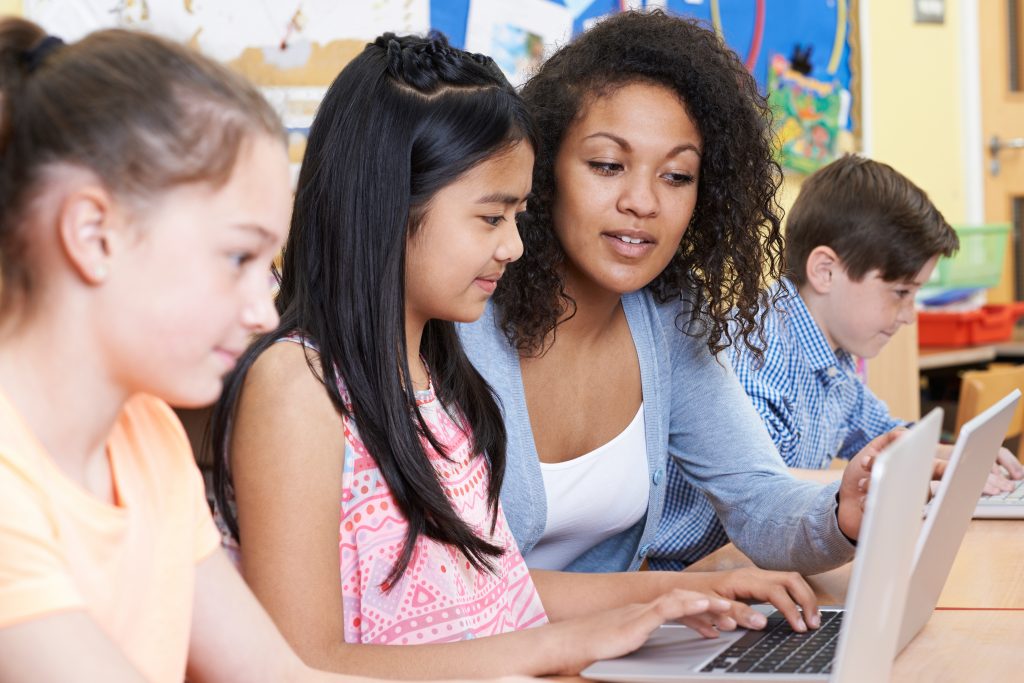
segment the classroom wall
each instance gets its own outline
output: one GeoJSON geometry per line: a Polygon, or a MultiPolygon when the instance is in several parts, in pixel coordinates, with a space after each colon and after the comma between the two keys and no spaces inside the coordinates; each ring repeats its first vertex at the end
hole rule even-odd
{"type": "MultiPolygon", "coordinates": [[[[946,0],[946,19],[944,25],[914,24],[912,3],[887,0],[859,0],[860,11],[869,31],[864,42],[862,56],[867,77],[864,117],[869,130],[865,137],[867,155],[895,167],[924,189],[952,224],[965,220],[963,138],[963,118],[960,103],[962,85],[961,62],[961,4],[959,0],[946,0]]],[[[787,174],[781,202],[788,209],[797,195],[804,176],[787,174]]]]}
{"type": "Polygon", "coordinates": [[[872,125],[871,156],[895,167],[924,189],[952,224],[965,220],[963,134],[961,54],[962,50],[960,0],[947,0],[945,24],[913,24],[913,3],[872,0],[861,4],[869,13],[870,39],[868,48],[872,81],[870,109],[872,125]]]}
{"type": "MultiPolygon", "coordinates": [[[[866,78],[863,95],[866,154],[894,167],[926,191],[948,220],[954,224],[966,221],[963,113],[960,105],[963,82],[960,0],[946,0],[945,24],[914,24],[911,1],[859,0],[860,20],[868,23],[862,46],[862,71],[866,78]]],[[[877,357],[868,363],[868,383],[898,417],[914,420],[920,416],[916,326],[904,328],[877,357]]],[[[780,201],[787,210],[797,196],[804,177],[787,174],[780,201]]]]}
{"type": "MultiPolygon", "coordinates": [[[[945,24],[914,24],[912,3],[883,0],[862,1],[861,13],[866,13],[869,31],[866,48],[871,92],[868,99],[869,135],[869,154],[874,158],[892,165],[924,189],[950,223],[965,222],[965,161],[963,157],[963,115],[961,106],[962,72],[961,1],[947,0],[945,24]]],[[[893,413],[906,419],[918,419],[920,412],[917,331],[915,326],[904,329],[879,356],[868,364],[868,385],[889,404],[893,413]]]]}

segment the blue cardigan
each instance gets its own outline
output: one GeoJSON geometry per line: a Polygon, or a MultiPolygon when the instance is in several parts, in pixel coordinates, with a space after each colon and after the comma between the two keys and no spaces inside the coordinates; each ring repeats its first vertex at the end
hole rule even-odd
{"type": "MultiPolygon", "coordinates": [[[[710,354],[703,339],[684,334],[675,326],[678,314],[686,321],[687,304],[677,301],[658,305],[650,293],[643,290],[622,296],[623,307],[639,359],[644,407],[650,490],[648,512],[637,524],[589,549],[566,567],[567,571],[602,572],[637,569],[645,558],[655,559],[659,539],[691,537],[698,546],[716,533],[699,507],[710,502],[734,544],[761,567],[817,573],[850,561],[855,548],[839,531],[835,513],[837,483],[826,486],[795,480],[789,475],[761,421],[730,368],[710,354]],[[696,514],[668,515],[679,519],[662,529],[665,506],[681,507],[677,497],[666,501],[667,473],[670,455],[694,492],[682,506],[692,506],[696,514]]],[[[468,356],[499,397],[508,432],[507,466],[501,496],[504,513],[526,559],[545,529],[547,515],[545,490],[527,410],[518,355],[498,327],[492,303],[478,322],[457,326],[468,356]]]]}

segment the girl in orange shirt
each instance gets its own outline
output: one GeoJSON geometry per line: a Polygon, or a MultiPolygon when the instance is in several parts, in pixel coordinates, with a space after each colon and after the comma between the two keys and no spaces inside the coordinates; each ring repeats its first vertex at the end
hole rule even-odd
{"type": "Polygon", "coordinates": [[[164,401],[190,407],[211,403],[251,335],[274,327],[278,320],[270,297],[268,269],[287,232],[290,209],[288,169],[281,124],[254,88],[225,69],[175,44],[140,33],[104,30],[69,46],[22,19],[0,21],[0,89],[3,107],[0,134],[0,461],[0,681],[67,681],[247,681],[344,680],[308,669],[292,651],[222,552],[184,432],[164,401]]]}

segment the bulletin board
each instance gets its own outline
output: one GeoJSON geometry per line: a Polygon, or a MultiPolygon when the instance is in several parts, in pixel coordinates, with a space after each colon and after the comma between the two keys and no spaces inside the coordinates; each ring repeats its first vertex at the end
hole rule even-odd
{"type": "Polygon", "coordinates": [[[857,136],[858,84],[856,54],[856,0],[170,0],[24,0],[24,14],[51,32],[72,41],[97,28],[114,26],[142,28],[188,43],[235,68],[257,83],[280,111],[293,138],[292,159],[301,158],[305,132],[324,92],[337,73],[367,42],[384,31],[424,33],[433,28],[446,34],[454,45],[493,56],[514,84],[521,84],[549,53],[605,16],[630,7],[662,7],[672,13],[695,17],[714,29],[735,50],[772,102],[786,168],[807,172],[834,156],[842,134],[857,136]]]}

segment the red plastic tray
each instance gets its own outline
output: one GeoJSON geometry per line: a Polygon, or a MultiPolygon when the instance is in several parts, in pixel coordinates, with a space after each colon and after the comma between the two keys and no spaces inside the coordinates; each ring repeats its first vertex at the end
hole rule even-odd
{"type": "Polygon", "coordinates": [[[959,347],[1010,340],[1016,320],[1024,314],[1024,302],[1016,302],[1011,304],[995,305],[986,305],[979,309],[965,312],[951,312],[919,311],[918,316],[919,346],[959,347]]]}

